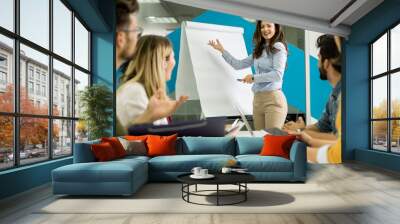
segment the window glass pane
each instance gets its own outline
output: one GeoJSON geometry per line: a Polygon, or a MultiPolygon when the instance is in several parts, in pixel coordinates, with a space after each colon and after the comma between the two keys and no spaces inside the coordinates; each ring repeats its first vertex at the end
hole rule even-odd
{"type": "Polygon", "coordinates": [[[32,163],[48,159],[49,158],[48,149],[48,119],[40,118],[21,117],[20,120],[20,163],[25,164],[32,163]]]}
{"type": "Polygon", "coordinates": [[[89,33],[86,29],[76,17],[75,19],[75,63],[86,69],[89,69],[89,54],[88,50],[89,46],[89,33]]]}
{"type": "Polygon", "coordinates": [[[72,121],[70,120],[53,120],[53,157],[59,157],[72,154],[72,121]]]}
{"type": "Polygon", "coordinates": [[[14,31],[13,26],[14,10],[13,1],[15,0],[1,0],[0,3],[0,26],[7,29],[11,31],[14,31]]]}
{"type": "Polygon", "coordinates": [[[83,120],[77,120],[79,121],[75,121],[75,143],[79,142],[83,142],[88,141],[88,131],[86,122],[83,120]]]}
{"type": "Polygon", "coordinates": [[[392,121],[391,122],[391,152],[400,153],[400,120],[394,120],[392,121]]]}
{"type": "Polygon", "coordinates": [[[21,44],[20,71],[20,80],[21,84],[20,91],[20,105],[21,113],[30,114],[34,114],[47,115],[48,113],[49,98],[48,95],[48,56],[21,44]]]}
{"type": "Polygon", "coordinates": [[[394,117],[400,118],[400,93],[399,89],[400,83],[400,72],[398,72],[396,73],[391,75],[391,116],[394,117]]]}
{"type": "Polygon", "coordinates": [[[22,36],[31,41],[45,48],[48,48],[49,42],[49,0],[34,0],[36,1],[28,0],[20,0],[20,31],[22,36]]]}
{"type": "Polygon", "coordinates": [[[0,34],[0,112],[14,112],[14,87],[13,58],[14,60],[13,51],[13,40],[6,37],[0,34]]]}
{"type": "Polygon", "coordinates": [[[372,80],[373,84],[373,94],[372,92],[373,100],[372,98],[373,104],[373,116],[372,116],[374,119],[379,118],[387,118],[387,77],[385,76],[380,78],[372,80]]]}
{"type": "Polygon", "coordinates": [[[72,23],[71,25],[72,12],[59,0],[53,0],[53,18],[54,16],[53,25],[53,51],[58,54],[70,60],[71,60],[71,50],[72,42],[71,44],[72,32],[72,23]]]}
{"type": "Polygon", "coordinates": [[[387,71],[387,33],[380,38],[373,44],[372,62],[373,70],[373,76],[380,74],[387,71]]]}
{"type": "Polygon", "coordinates": [[[0,166],[0,170],[7,168],[12,167],[14,163],[13,148],[13,128],[14,130],[13,122],[13,118],[9,116],[0,116],[0,166]]]}
{"type": "Polygon", "coordinates": [[[394,69],[400,67],[400,24],[391,30],[391,69],[394,69]]]}
{"type": "Polygon", "coordinates": [[[384,151],[387,151],[387,121],[373,121],[372,123],[372,127],[373,137],[372,135],[373,143],[373,149],[384,151]]]}
{"type": "Polygon", "coordinates": [[[81,70],[75,69],[75,117],[79,117],[81,113],[81,109],[79,105],[80,101],[80,94],[89,84],[89,75],[80,71],[81,70]]]}
{"type": "Polygon", "coordinates": [[[67,117],[72,117],[72,83],[71,66],[65,64],[55,59],[53,61],[53,92],[52,90],[53,98],[53,115],[67,117]]]}

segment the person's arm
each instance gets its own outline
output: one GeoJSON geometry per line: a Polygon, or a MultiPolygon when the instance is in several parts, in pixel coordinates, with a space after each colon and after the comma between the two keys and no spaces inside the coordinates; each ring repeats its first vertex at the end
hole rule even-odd
{"type": "Polygon", "coordinates": [[[155,121],[172,115],[188,98],[187,96],[182,96],[177,100],[171,100],[166,94],[164,90],[160,89],[151,97],[148,103],[146,110],[141,114],[134,119],[131,124],[137,124],[152,123],[155,121]]]}
{"type": "Polygon", "coordinates": [[[315,138],[327,140],[336,140],[337,138],[337,136],[335,134],[331,133],[321,132],[318,130],[314,131],[316,130],[305,129],[304,131],[312,137],[315,138]]]}
{"type": "Polygon", "coordinates": [[[253,57],[254,56],[250,55],[246,58],[241,60],[239,60],[233,57],[228,51],[224,50],[223,49],[222,56],[227,63],[231,65],[234,69],[238,70],[250,67],[253,63],[253,57]]]}
{"type": "Polygon", "coordinates": [[[244,59],[240,60],[239,60],[232,56],[229,52],[225,50],[223,46],[219,41],[218,39],[215,40],[217,41],[211,40],[207,43],[216,50],[217,50],[222,53],[222,56],[227,63],[231,65],[234,69],[238,70],[243,69],[249,67],[253,64],[253,56],[251,55],[244,59]]]}
{"type": "Polygon", "coordinates": [[[336,143],[337,138],[335,135],[331,134],[331,139],[325,139],[315,138],[311,136],[306,132],[297,132],[289,131],[288,133],[292,135],[294,135],[300,140],[307,144],[308,146],[313,147],[317,147],[315,148],[321,147],[325,145],[332,145],[336,143]]]}
{"type": "Polygon", "coordinates": [[[253,75],[255,84],[256,83],[265,82],[269,82],[282,81],[283,79],[283,75],[286,67],[287,57],[287,52],[285,47],[283,43],[279,42],[274,44],[274,47],[279,50],[276,53],[272,54],[272,67],[270,72],[265,73],[255,74],[253,75]]]}
{"type": "Polygon", "coordinates": [[[336,143],[337,139],[337,138],[333,140],[329,140],[323,139],[312,138],[312,139],[309,143],[310,146],[313,147],[321,147],[325,145],[332,145],[336,143]]]}
{"type": "Polygon", "coordinates": [[[321,131],[319,129],[317,123],[313,123],[315,124],[308,125],[302,129],[304,129],[304,131],[319,132],[321,131]]]}

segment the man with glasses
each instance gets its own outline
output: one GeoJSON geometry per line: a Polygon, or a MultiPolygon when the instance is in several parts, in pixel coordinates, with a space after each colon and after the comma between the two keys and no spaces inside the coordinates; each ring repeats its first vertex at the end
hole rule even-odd
{"type": "Polygon", "coordinates": [[[132,57],[136,46],[137,41],[143,31],[143,28],[137,26],[137,19],[136,17],[139,10],[139,6],[136,0],[118,0],[116,6],[117,21],[116,26],[116,82],[118,87],[120,77],[121,77],[124,72],[127,66],[129,61],[132,57]]]}

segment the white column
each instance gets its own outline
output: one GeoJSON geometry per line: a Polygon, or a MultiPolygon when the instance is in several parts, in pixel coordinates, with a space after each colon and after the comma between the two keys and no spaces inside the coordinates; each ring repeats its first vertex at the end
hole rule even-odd
{"type": "Polygon", "coordinates": [[[310,80],[310,46],[309,31],[307,30],[305,30],[305,42],[304,40],[305,46],[304,50],[305,60],[305,81],[306,101],[306,121],[305,121],[307,125],[310,125],[312,121],[311,110],[311,97],[310,80]]]}

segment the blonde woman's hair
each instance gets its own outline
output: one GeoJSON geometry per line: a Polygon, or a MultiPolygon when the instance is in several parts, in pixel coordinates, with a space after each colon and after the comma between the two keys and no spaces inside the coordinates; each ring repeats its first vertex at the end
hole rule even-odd
{"type": "Polygon", "coordinates": [[[139,82],[143,85],[149,98],[159,89],[166,89],[165,70],[165,64],[172,51],[172,45],[170,41],[166,38],[161,36],[153,35],[145,35],[138,40],[133,58],[129,63],[125,72],[121,78],[121,85],[129,81],[139,82]]]}

